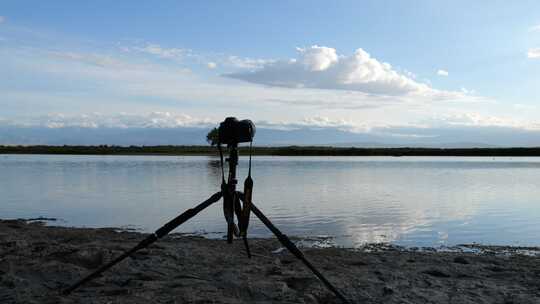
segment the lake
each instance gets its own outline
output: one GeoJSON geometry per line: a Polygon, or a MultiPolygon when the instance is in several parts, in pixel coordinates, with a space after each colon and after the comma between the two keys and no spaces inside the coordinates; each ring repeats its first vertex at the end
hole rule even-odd
{"type": "MultiPolygon", "coordinates": [[[[273,157],[259,156],[253,158],[254,202],[283,232],[291,236],[314,238],[323,244],[351,247],[357,247],[366,243],[385,242],[406,246],[449,246],[466,243],[502,245],[540,246],[540,158],[424,157],[273,157]]],[[[114,227],[133,228],[149,232],[158,228],[171,218],[205,200],[219,189],[221,178],[218,159],[210,156],[78,156],[56,155],[0,155],[0,218],[22,218],[51,217],[60,219],[54,225],[93,227],[114,227]]],[[[220,238],[224,235],[225,225],[221,201],[199,214],[175,231],[194,233],[220,238]]],[[[271,236],[265,227],[252,214],[249,235],[259,237],[271,236]]],[[[241,157],[238,183],[242,186],[247,170],[247,160],[241,157]]]]}

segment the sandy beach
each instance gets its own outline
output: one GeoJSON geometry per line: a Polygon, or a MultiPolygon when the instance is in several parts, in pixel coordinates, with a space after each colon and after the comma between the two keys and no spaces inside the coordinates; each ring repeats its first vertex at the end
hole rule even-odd
{"type": "MultiPolygon", "coordinates": [[[[46,226],[42,223],[19,220],[0,221],[0,303],[317,303],[340,303],[298,260],[284,250],[279,250],[282,246],[274,239],[251,239],[252,260],[246,257],[241,240],[229,245],[224,241],[192,236],[171,235],[125,260],[95,280],[83,286],[68,296],[61,295],[61,290],[140,241],[145,235],[135,232],[119,231],[113,228],[91,229],[46,226]]],[[[337,286],[355,303],[540,303],[540,258],[516,253],[507,254],[513,248],[493,247],[480,253],[398,250],[394,247],[372,246],[362,250],[331,248],[320,249],[304,248],[305,255],[337,286]]]]}

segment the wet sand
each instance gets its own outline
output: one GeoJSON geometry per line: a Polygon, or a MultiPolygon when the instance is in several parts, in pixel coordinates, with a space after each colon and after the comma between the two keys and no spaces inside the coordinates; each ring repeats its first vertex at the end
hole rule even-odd
{"type": "MultiPolygon", "coordinates": [[[[94,269],[138,243],[145,235],[135,232],[119,231],[113,228],[89,229],[44,226],[42,222],[31,222],[19,220],[0,221],[0,303],[249,303],[340,303],[302,264],[285,250],[279,250],[280,244],[275,239],[254,239],[250,241],[253,258],[247,259],[241,240],[229,245],[224,241],[191,236],[171,235],[138,252],[68,296],[61,295],[60,291],[94,269]]],[[[508,251],[520,251],[505,247],[490,247],[482,253],[411,251],[382,246],[372,246],[363,251],[334,248],[316,249],[303,249],[306,257],[355,303],[540,303],[540,257],[504,253],[508,251]]]]}

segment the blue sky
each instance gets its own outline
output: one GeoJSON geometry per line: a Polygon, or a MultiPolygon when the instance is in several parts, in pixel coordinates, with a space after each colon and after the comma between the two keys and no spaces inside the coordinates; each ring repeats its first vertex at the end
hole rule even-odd
{"type": "MultiPolygon", "coordinates": [[[[251,118],[265,127],[278,129],[327,128],[356,133],[386,133],[389,137],[436,138],[447,130],[462,130],[464,136],[473,132],[539,132],[540,128],[540,5],[537,1],[334,1],[274,1],[265,3],[242,1],[183,2],[175,1],[146,2],[120,1],[7,1],[0,3],[0,116],[0,125],[51,128],[79,127],[88,128],[174,128],[211,126],[229,115],[251,118]]],[[[509,144],[506,135],[491,144],[509,144]]],[[[459,143],[460,132],[451,132],[459,143]]]]}

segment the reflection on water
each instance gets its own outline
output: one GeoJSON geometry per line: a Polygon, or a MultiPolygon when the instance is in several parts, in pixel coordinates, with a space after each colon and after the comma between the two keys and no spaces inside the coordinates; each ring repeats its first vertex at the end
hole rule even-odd
{"type": "MultiPolygon", "coordinates": [[[[430,246],[477,242],[504,245],[540,245],[540,208],[537,204],[540,192],[537,182],[540,178],[540,159],[535,158],[371,157],[254,157],[253,172],[255,182],[254,201],[286,234],[300,236],[332,236],[335,244],[345,246],[358,246],[367,242],[389,242],[409,246],[430,246]]],[[[221,178],[219,159],[205,156],[174,157],[156,156],[77,156],[3,155],[0,159],[0,218],[56,217],[65,220],[59,224],[96,227],[111,226],[129,226],[151,231],[179,213],[201,202],[219,189],[221,178]]],[[[219,232],[209,235],[221,237],[225,227],[221,204],[217,203],[177,230],[183,232],[219,232]]],[[[256,236],[270,236],[262,224],[252,217],[254,223],[250,225],[250,234],[256,236]]],[[[246,173],[247,160],[240,161],[239,175],[242,179],[246,173]]]]}
{"type": "MultiPolygon", "coordinates": [[[[218,159],[211,159],[211,158],[206,160],[208,170],[208,174],[215,176],[221,177],[221,173],[222,175],[220,160],[218,159]]],[[[204,174],[203,172],[199,173],[199,174],[203,173],[204,174]]]]}

